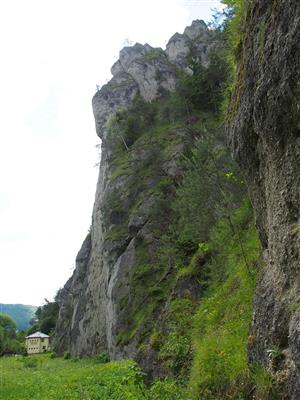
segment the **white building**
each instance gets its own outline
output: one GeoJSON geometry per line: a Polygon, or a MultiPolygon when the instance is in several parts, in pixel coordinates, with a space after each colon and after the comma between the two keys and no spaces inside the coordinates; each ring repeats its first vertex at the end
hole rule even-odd
{"type": "Polygon", "coordinates": [[[27,351],[28,354],[35,354],[42,353],[49,350],[50,349],[50,345],[49,341],[50,337],[47,335],[41,332],[36,332],[26,337],[26,344],[25,344],[27,351]]]}

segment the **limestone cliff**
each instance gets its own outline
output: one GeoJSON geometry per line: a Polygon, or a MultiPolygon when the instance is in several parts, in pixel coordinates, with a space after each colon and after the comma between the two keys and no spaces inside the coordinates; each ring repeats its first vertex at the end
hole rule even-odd
{"type": "MultiPolygon", "coordinates": [[[[93,108],[98,136],[102,139],[101,163],[93,212],[91,229],[78,254],[74,273],[61,291],[59,297],[60,311],[56,331],[56,340],[59,352],[68,351],[72,354],[97,354],[103,351],[108,351],[111,357],[115,359],[127,356],[136,357],[137,341],[142,342],[147,335],[147,324],[151,318],[155,319],[162,306],[158,292],[155,288],[155,282],[162,282],[170,272],[170,262],[165,264],[164,268],[157,264],[156,254],[159,250],[160,234],[154,214],[157,201],[168,203],[174,193],[175,186],[181,174],[180,159],[185,150],[190,147],[194,139],[193,130],[182,127],[166,128],[161,132],[159,137],[140,138],[136,145],[124,152],[122,156],[118,155],[109,136],[109,126],[111,118],[118,110],[127,109],[139,95],[148,103],[175,89],[178,74],[181,70],[191,74],[188,58],[193,50],[193,57],[205,65],[208,61],[208,53],[213,43],[213,36],[203,21],[195,21],[181,34],[175,34],[170,40],[165,50],[138,43],[131,47],[126,47],[121,50],[119,59],[111,68],[113,78],[97,92],[93,99],[93,108]],[[144,277],[151,266],[151,285],[143,282],[144,277]],[[148,306],[149,291],[156,300],[148,306]],[[145,256],[148,264],[145,268],[145,256]],[[143,309],[143,318],[139,313],[143,309]]],[[[162,226],[168,223],[167,208],[165,218],[158,224],[162,226]]],[[[165,285],[165,291],[171,291],[171,278],[165,285]]]]}
{"type": "Polygon", "coordinates": [[[245,34],[240,51],[239,74],[235,92],[231,104],[228,131],[229,142],[234,155],[244,172],[256,212],[256,219],[264,252],[265,267],[257,288],[252,325],[249,341],[249,358],[252,363],[259,363],[272,372],[278,384],[283,385],[282,398],[300,399],[300,266],[299,262],[300,228],[299,224],[300,212],[300,111],[300,3],[296,0],[262,1],[255,0],[249,3],[248,12],[245,24],[245,34]]]}

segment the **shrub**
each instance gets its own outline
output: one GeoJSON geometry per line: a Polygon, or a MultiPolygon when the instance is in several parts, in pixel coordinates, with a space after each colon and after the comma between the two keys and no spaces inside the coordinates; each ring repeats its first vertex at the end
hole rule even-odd
{"type": "Polygon", "coordinates": [[[106,363],[110,362],[110,358],[108,353],[106,352],[101,352],[97,358],[97,360],[98,362],[103,364],[106,363]]]}

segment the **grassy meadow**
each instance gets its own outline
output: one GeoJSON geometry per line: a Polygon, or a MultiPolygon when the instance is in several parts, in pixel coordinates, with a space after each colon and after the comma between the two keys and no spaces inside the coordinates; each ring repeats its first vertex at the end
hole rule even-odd
{"type": "Polygon", "coordinates": [[[49,354],[24,357],[0,357],[0,400],[7,400],[104,400],[181,399],[178,388],[171,382],[158,382],[150,388],[145,388],[143,381],[143,374],[133,361],[128,360],[101,364],[96,358],[76,359],[51,358],[49,354]]]}
{"type": "Polygon", "coordinates": [[[77,361],[60,358],[51,359],[48,355],[36,355],[28,357],[4,357],[0,359],[0,398],[4,400],[14,400],[71,399],[99,399],[118,398],[116,397],[109,397],[114,391],[117,395],[122,379],[126,376],[130,363],[126,362],[120,363],[99,364],[94,360],[83,360],[77,361]]]}

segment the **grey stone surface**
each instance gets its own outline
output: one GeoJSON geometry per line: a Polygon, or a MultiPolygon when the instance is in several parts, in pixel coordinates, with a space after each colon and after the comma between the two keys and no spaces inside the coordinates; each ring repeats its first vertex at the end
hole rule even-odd
{"type": "MultiPolygon", "coordinates": [[[[107,138],[107,125],[110,118],[118,110],[129,108],[135,96],[139,94],[147,101],[153,101],[158,95],[161,88],[170,91],[175,90],[177,65],[169,60],[167,53],[161,49],[136,43],[134,46],[121,49],[119,60],[112,67],[112,79],[95,94],[92,102],[97,134],[102,140],[102,150],[99,174],[93,210],[91,230],[77,257],[75,271],[62,290],[59,297],[60,312],[55,336],[59,352],[68,351],[73,355],[80,354],[94,355],[107,350],[112,358],[135,357],[136,351],[136,339],[132,338],[126,345],[120,346],[118,342],[118,334],[127,317],[122,310],[122,300],[130,291],[130,278],[135,260],[136,244],[142,237],[151,247],[156,240],[147,219],[154,198],[138,193],[139,205],[133,214],[127,213],[134,200],[128,194],[129,177],[125,174],[112,179],[115,168],[107,138]],[[106,196],[116,191],[123,210],[110,209],[103,211],[106,196]],[[128,232],[119,236],[114,233],[123,226],[127,227],[128,232]]],[[[173,177],[180,175],[178,163],[183,147],[179,144],[170,149],[170,156],[160,172],[173,177]]],[[[151,156],[148,150],[142,147],[131,151],[131,162],[137,164],[151,156]]],[[[178,135],[179,140],[184,141],[190,136],[185,129],[171,131],[170,135],[178,135]]],[[[145,182],[145,189],[149,189],[156,183],[157,177],[149,177],[145,182]]],[[[196,28],[192,27],[189,36],[193,36],[196,28]]],[[[152,252],[156,251],[154,244],[152,252]]]]}
{"type": "Polygon", "coordinates": [[[247,32],[242,51],[243,58],[236,89],[232,101],[230,115],[231,121],[228,127],[228,139],[233,153],[244,171],[252,200],[256,213],[256,220],[262,244],[265,264],[256,292],[252,325],[250,334],[252,339],[249,348],[249,358],[251,362],[260,363],[273,372],[276,379],[282,386],[282,399],[300,399],[299,338],[300,314],[298,308],[300,292],[300,228],[299,224],[300,214],[300,49],[300,4],[298,0],[291,0],[271,2],[254,0],[251,4],[251,13],[247,20],[247,32]],[[280,361],[276,364],[270,355],[274,349],[282,354],[280,361]]]}
{"type": "Polygon", "coordinates": [[[120,51],[119,58],[114,64],[111,69],[113,78],[94,95],[92,103],[95,119],[97,135],[101,138],[105,138],[107,132],[106,125],[111,115],[116,111],[120,109],[125,109],[129,107],[134,97],[139,94],[147,101],[151,101],[158,97],[160,90],[174,91],[177,80],[177,68],[181,69],[189,73],[193,72],[189,67],[190,62],[189,57],[191,48],[193,48],[193,57],[203,63],[203,65],[207,65],[208,61],[208,54],[214,43],[213,36],[203,21],[193,21],[191,26],[186,28],[183,34],[176,33],[169,41],[164,52],[161,48],[154,48],[147,44],[143,45],[137,42],[134,46],[125,47],[120,51]]]}
{"type": "Polygon", "coordinates": [[[214,39],[212,33],[209,31],[207,26],[203,20],[195,20],[191,26],[186,28],[183,34],[176,33],[171,38],[167,44],[165,51],[169,60],[181,69],[185,70],[188,73],[193,73],[189,66],[189,58],[191,50],[193,59],[200,61],[204,65],[208,65],[208,55],[210,50],[214,44],[214,39]]]}

